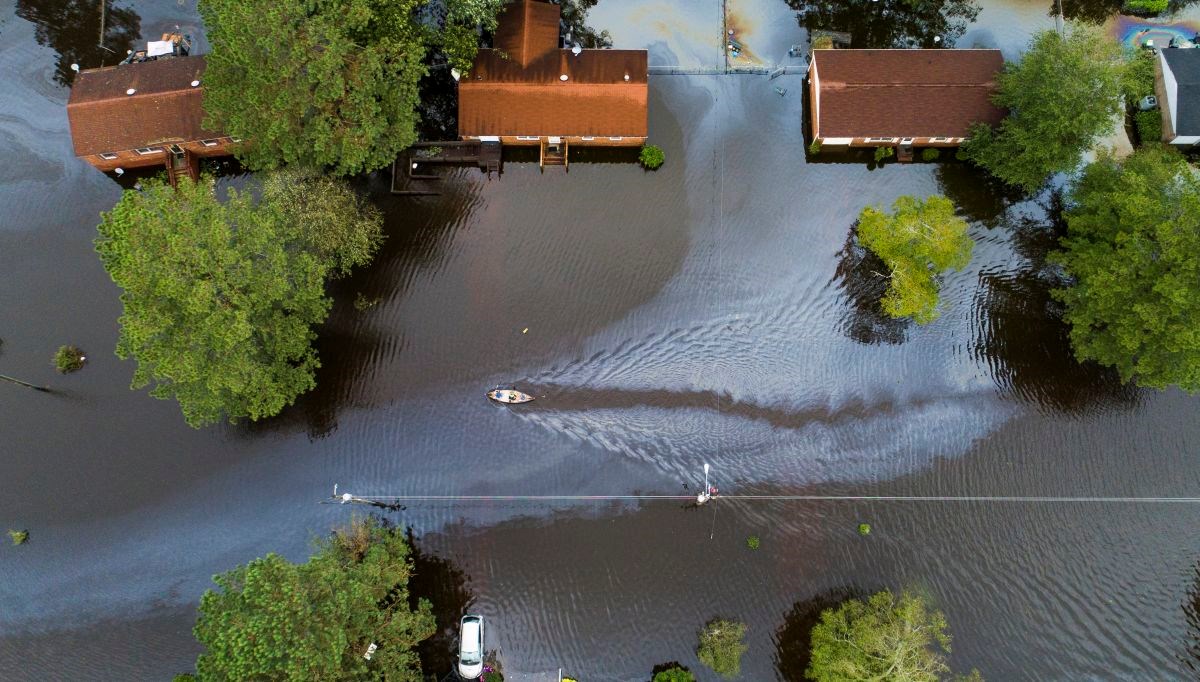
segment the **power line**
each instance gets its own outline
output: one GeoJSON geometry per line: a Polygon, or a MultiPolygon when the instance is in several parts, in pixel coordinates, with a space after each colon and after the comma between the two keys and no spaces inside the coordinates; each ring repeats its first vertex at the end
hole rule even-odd
{"type": "MultiPolygon", "coordinates": [[[[1021,495],[999,496],[945,495],[823,495],[806,494],[784,495],[722,494],[713,498],[747,501],[873,502],[949,502],[1113,504],[1200,504],[1200,497],[1106,496],[1043,496],[1021,495]]],[[[543,502],[566,501],[628,501],[651,500],[696,501],[695,495],[398,495],[390,496],[376,495],[360,496],[346,494],[333,499],[339,502],[381,503],[412,502],[543,502]]]]}

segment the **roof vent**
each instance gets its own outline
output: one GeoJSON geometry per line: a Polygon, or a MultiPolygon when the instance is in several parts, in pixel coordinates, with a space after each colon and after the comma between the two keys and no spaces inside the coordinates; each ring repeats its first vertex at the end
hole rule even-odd
{"type": "Polygon", "coordinates": [[[77,73],[80,71],[80,66],[76,63],[72,63],[70,66],[71,70],[77,73]]]}
{"type": "Polygon", "coordinates": [[[630,76],[627,72],[625,75],[624,73],[624,79],[626,82],[630,81],[630,76]]]}
{"type": "Polygon", "coordinates": [[[560,75],[559,79],[564,82],[568,81],[569,78],[567,74],[564,74],[560,75]]]}
{"type": "Polygon", "coordinates": [[[582,48],[578,45],[576,45],[572,47],[571,51],[573,55],[578,56],[582,53],[582,48]]]}
{"type": "Polygon", "coordinates": [[[197,87],[201,84],[199,80],[194,80],[190,82],[191,87],[197,87]]]}
{"type": "Polygon", "coordinates": [[[136,89],[132,88],[130,88],[126,90],[126,94],[131,96],[132,95],[136,94],[136,89]]]}

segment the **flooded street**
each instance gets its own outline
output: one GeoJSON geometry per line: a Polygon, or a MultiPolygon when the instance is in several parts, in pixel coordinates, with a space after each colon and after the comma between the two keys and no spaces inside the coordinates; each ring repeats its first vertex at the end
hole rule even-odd
{"type": "MultiPolygon", "coordinates": [[[[313,539],[350,517],[351,507],[321,504],[334,486],[362,495],[668,495],[693,493],[707,461],[723,494],[1200,496],[1200,400],[1178,393],[1125,388],[1108,372],[1075,364],[1049,296],[1052,227],[1039,201],[1019,201],[960,163],[870,165],[831,157],[804,159],[802,75],[651,76],[650,139],[667,153],[663,169],[649,174],[634,164],[572,163],[569,173],[510,161],[499,179],[463,169],[446,182],[441,196],[414,199],[389,195],[390,171],[358,181],[386,214],[388,239],[372,266],[334,285],[334,314],[320,334],[318,388],[274,420],[191,430],[175,405],[128,389],[134,366],[113,356],[120,302],[92,247],[98,215],[116,202],[121,187],[71,155],[62,59],[98,66],[91,2],[22,0],[0,11],[0,218],[0,372],[55,388],[49,396],[0,383],[0,527],[30,529],[27,546],[0,546],[0,669],[5,680],[163,679],[193,667],[195,606],[213,575],[271,551],[302,561],[313,539]],[[939,321],[922,328],[881,317],[876,266],[851,247],[851,226],[862,207],[933,192],[948,195],[971,222],[977,245],[971,266],[946,278],[939,321]],[[544,397],[524,408],[490,405],[483,392],[503,382],[544,397]],[[68,342],[89,353],[84,371],[59,377],[49,362],[55,348],[68,342]],[[382,301],[366,311],[352,305],[357,294],[382,301]]],[[[411,504],[387,517],[413,527],[422,556],[414,589],[433,596],[440,620],[453,623],[468,605],[489,620],[488,647],[497,649],[510,679],[552,679],[559,667],[579,680],[645,680],[655,664],[678,660],[709,680],[693,653],[697,628],[717,614],[749,623],[742,680],[802,680],[813,614],[842,595],[910,587],[929,594],[951,624],[955,670],[977,667],[988,680],[1192,679],[1194,639],[1185,608],[1200,590],[1200,506],[1062,503],[752,501],[729,499],[695,510],[676,502],[516,501],[411,504]]],[[[588,17],[620,47],[647,47],[651,66],[723,67],[721,4],[676,0],[601,0],[588,17]]],[[[956,44],[1000,48],[1014,59],[1032,31],[1055,26],[1046,2],[989,1],[956,44]]],[[[762,63],[783,64],[806,30],[780,0],[729,0],[762,63]]],[[[154,37],[177,24],[200,34],[194,1],[128,3],[122,31],[154,37]]],[[[430,644],[431,674],[449,673],[447,641],[430,644]]]]}

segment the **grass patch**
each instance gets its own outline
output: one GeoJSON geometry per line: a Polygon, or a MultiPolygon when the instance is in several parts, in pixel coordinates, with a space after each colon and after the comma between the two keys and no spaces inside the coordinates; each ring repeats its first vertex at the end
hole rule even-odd
{"type": "Polygon", "coordinates": [[[53,358],[53,362],[58,372],[64,374],[76,371],[82,368],[86,361],[86,357],[80,349],[72,345],[64,345],[59,347],[53,358]]]}
{"type": "Polygon", "coordinates": [[[760,538],[755,535],[750,535],[746,540],[746,544],[749,549],[753,550],[757,550],[760,546],[760,538]]]}
{"type": "Polygon", "coordinates": [[[821,140],[817,139],[814,139],[807,148],[809,153],[814,155],[818,154],[821,150],[822,146],[821,140]]]}

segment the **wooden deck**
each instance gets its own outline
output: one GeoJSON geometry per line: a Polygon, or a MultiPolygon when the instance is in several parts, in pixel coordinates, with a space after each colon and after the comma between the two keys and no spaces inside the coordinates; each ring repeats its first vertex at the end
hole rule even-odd
{"type": "Polygon", "coordinates": [[[498,142],[462,141],[424,142],[415,144],[401,153],[393,165],[391,193],[405,195],[440,195],[439,187],[442,175],[437,170],[437,166],[456,165],[475,165],[490,176],[491,172],[502,173],[502,145],[498,142]]]}

